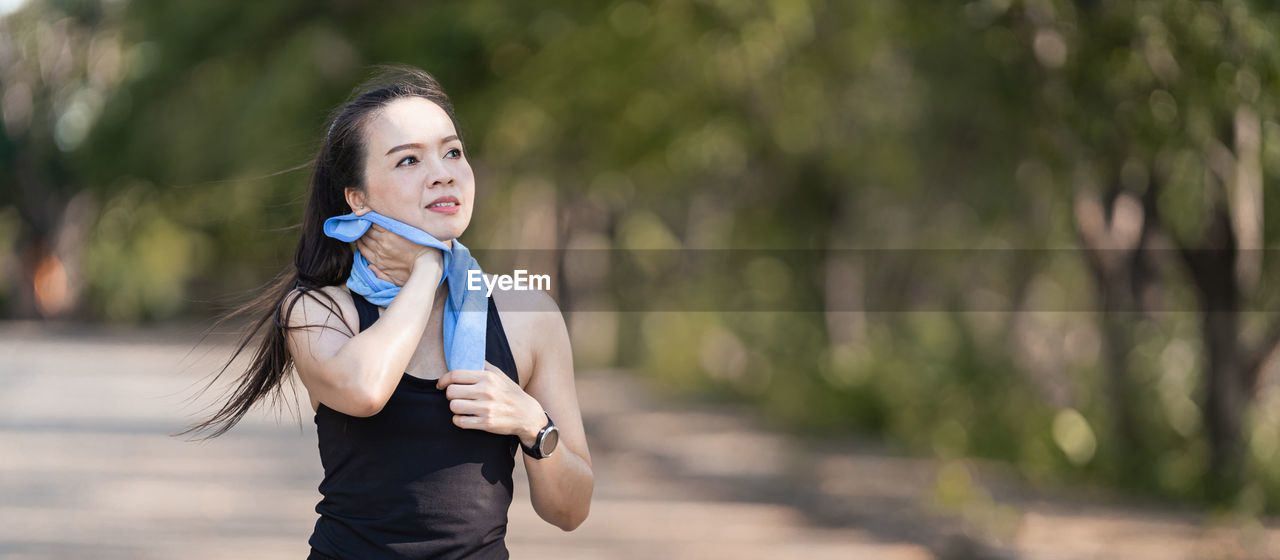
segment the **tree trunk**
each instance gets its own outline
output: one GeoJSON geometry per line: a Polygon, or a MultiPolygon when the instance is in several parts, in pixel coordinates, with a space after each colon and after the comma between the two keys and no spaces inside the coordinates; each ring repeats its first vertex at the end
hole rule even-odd
{"type": "Polygon", "coordinates": [[[1137,295],[1149,279],[1146,268],[1139,267],[1138,250],[1149,237],[1147,230],[1151,223],[1143,206],[1135,197],[1118,187],[1108,202],[1111,211],[1104,210],[1103,201],[1090,191],[1081,191],[1076,194],[1075,223],[1097,291],[1100,307],[1102,346],[1112,430],[1116,437],[1108,447],[1119,463],[1123,478],[1130,480],[1137,475],[1136,463],[1145,456],[1143,441],[1139,434],[1137,410],[1134,405],[1139,396],[1133,388],[1129,373],[1128,358],[1134,344],[1132,334],[1141,316],[1135,312],[1141,307],[1137,295]]]}
{"type": "Polygon", "coordinates": [[[1209,490],[1213,498],[1230,498],[1242,484],[1244,450],[1242,432],[1242,417],[1248,398],[1241,381],[1240,354],[1238,350],[1238,312],[1233,309],[1207,309],[1203,317],[1203,334],[1207,355],[1206,389],[1204,415],[1211,451],[1209,490]]]}
{"type": "Polygon", "coordinates": [[[1240,291],[1236,279],[1236,246],[1228,209],[1221,203],[1215,205],[1210,223],[1200,249],[1183,249],[1183,254],[1200,299],[1202,314],[1202,338],[1206,354],[1205,391],[1203,405],[1203,416],[1211,451],[1209,475],[1207,490],[1213,499],[1229,499],[1238,491],[1243,481],[1243,413],[1250,399],[1245,383],[1243,354],[1239,340],[1240,291]]]}

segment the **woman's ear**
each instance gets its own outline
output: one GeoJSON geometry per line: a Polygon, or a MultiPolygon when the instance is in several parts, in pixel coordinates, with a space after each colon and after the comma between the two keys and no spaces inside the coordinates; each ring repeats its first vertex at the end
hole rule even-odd
{"type": "Polygon", "coordinates": [[[365,199],[365,193],[359,189],[348,187],[344,191],[345,197],[347,202],[351,208],[353,213],[357,215],[362,215],[371,210],[367,207],[367,203],[365,199]]]}

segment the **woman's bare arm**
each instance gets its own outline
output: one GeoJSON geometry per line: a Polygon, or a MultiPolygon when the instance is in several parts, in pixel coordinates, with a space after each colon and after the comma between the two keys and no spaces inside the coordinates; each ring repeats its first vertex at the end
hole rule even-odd
{"type": "MultiPolygon", "coordinates": [[[[312,397],[334,410],[353,416],[372,416],[381,410],[398,384],[418,345],[431,312],[441,274],[439,250],[418,257],[412,272],[398,294],[376,323],[353,337],[347,333],[349,326],[325,305],[309,296],[300,300],[289,317],[288,346],[300,378],[312,397]]],[[[285,310],[290,299],[300,294],[296,290],[286,299],[285,310]]]]}
{"type": "MultiPolygon", "coordinates": [[[[529,480],[531,500],[534,510],[540,517],[565,531],[572,531],[587,518],[594,486],[594,476],[575,386],[572,352],[565,321],[550,296],[541,292],[525,292],[521,297],[545,298],[545,302],[530,305],[547,311],[518,312],[529,322],[522,330],[531,339],[534,357],[533,372],[524,390],[536,400],[553,420],[561,434],[557,447],[549,457],[534,459],[526,455],[524,461],[529,480]]],[[[532,439],[546,419],[522,437],[526,444],[532,443],[532,439]]]]}

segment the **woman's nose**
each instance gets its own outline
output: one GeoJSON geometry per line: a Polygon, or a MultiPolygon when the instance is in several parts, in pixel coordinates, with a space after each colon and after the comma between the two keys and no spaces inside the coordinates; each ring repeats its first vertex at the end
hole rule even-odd
{"type": "Polygon", "coordinates": [[[429,176],[430,180],[428,187],[433,187],[452,184],[455,180],[447,167],[443,162],[438,162],[433,165],[429,176]]]}

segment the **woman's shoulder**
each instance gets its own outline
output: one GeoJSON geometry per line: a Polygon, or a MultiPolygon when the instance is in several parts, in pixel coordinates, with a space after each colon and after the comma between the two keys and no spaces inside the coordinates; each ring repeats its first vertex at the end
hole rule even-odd
{"type": "Polygon", "coordinates": [[[495,289],[491,297],[506,326],[508,314],[512,316],[512,320],[522,324],[530,324],[534,326],[546,326],[548,322],[552,323],[563,320],[558,304],[550,294],[541,290],[505,290],[495,289]]]}
{"type": "Polygon", "coordinates": [[[317,288],[307,288],[297,287],[287,294],[282,305],[288,316],[288,325],[295,326],[310,324],[321,324],[333,321],[335,313],[354,333],[359,327],[357,311],[350,291],[343,285],[331,285],[317,288]]]}
{"type": "Polygon", "coordinates": [[[534,353],[544,350],[563,333],[567,334],[565,322],[557,303],[549,293],[539,290],[495,290],[492,297],[517,359],[521,359],[520,353],[532,358],[534,353]]]}

